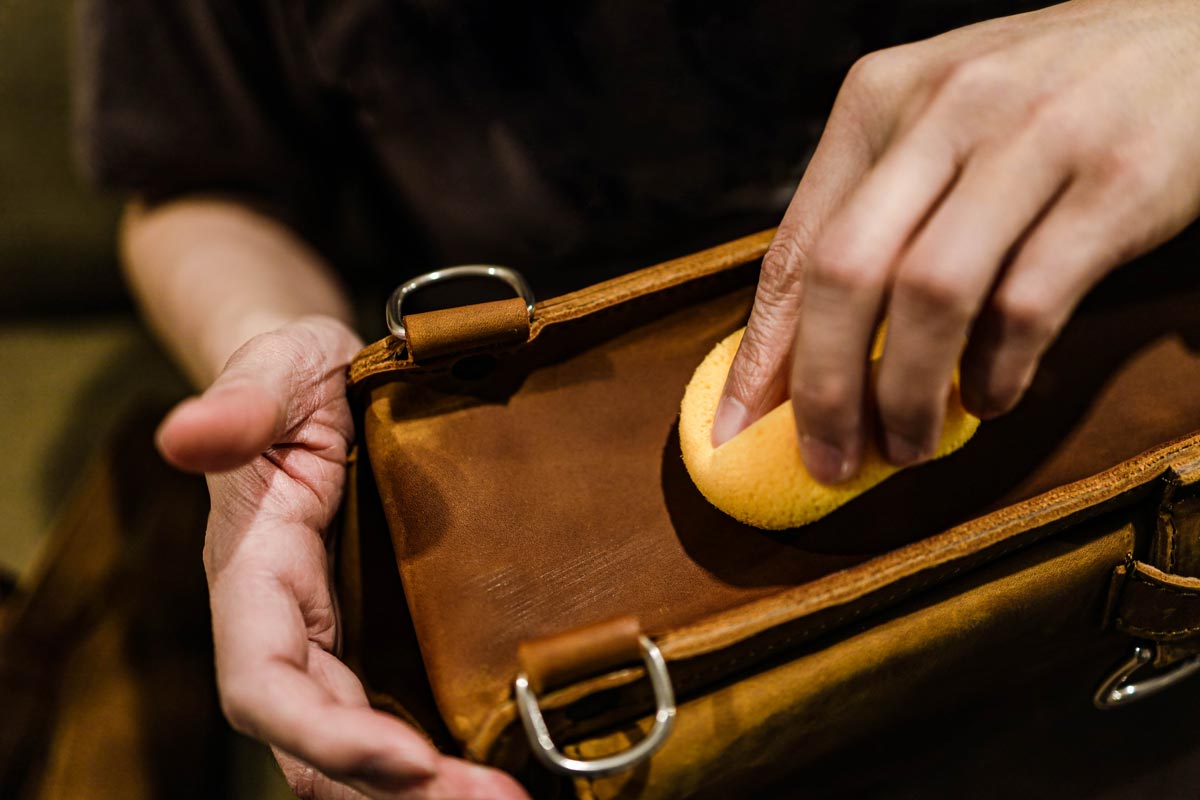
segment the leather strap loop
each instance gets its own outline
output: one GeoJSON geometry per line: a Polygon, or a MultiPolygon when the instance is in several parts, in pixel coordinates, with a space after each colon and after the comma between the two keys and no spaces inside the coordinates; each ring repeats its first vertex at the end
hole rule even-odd
{"type": "Polygon", "coordinates": [[[1200,576],[1200,498],[1196,491],[1197,470],[1191,464],[1173,467],[1167,478],[1168,483],[1158,512],[1156,536],[1150,560],[1168,573],[1189,576],[1200,576]]]}
{"type": "Polygon", "coordinates": [[[630,615],[558,634],[520,643],[518,647],[518,662],[534,692],[540,694],[548,690],[568,684],[583,678],[597,675],[626,664],[641,663],[641,652],[639,642],[641,631],[639,621],[630,615]]]}
{"type": "Polygon", "coordinates": [[[1142,562],[1136,562],[1119,567],[1114,574],[1113,624],[1117,629],[1135,636],[1157,642],[1176,642],[1200,636],[1200,579],[1170,574],[1142,562]]]}
{"type": "MultiPolygon", "coordinates": [[[[416,369],[418,360],[432,361],[436,356],[469,351],[456,336],[466,329],[473,349],[534,340],[544,329],[562,326],[623,305],[684,288],[691,283],[761,260],[773,239],[774,228],[723,244],[713,248],[618,277],[587,288],[538,303],[532,324],[525,318],[522,338],[513,333],[511,341],[499,333],[499,340],[488,340],[484,332],[504,329],[497,319],[483,325],[464,316],[478,313],[479,305],[431,313],[444,317],[435,322],[442,330],[426,337],[425,343],[415,342],[413,324],[424,328],[425,322],[416,314],[404,316],[408,347],[391,335],[367,346],[355,357],[348,371],[348,382],[353,387],[373,377],[416,369]],[[448,326],[456,326],[458,333],[451,333],[448,326]]],[[[510,302],[508,313],[515,314],[515,300],[510,302]]]]}
{"type": "Polygon", "coordinates": [[[404,320],[410,357],[414,363],[453,353],[468,353],[490,347],[520,343],[529,339],[530,329],[529,311],[524,298],[518,297],[502,300],[456,307],[436,311],[405,315],[404,320]]]}

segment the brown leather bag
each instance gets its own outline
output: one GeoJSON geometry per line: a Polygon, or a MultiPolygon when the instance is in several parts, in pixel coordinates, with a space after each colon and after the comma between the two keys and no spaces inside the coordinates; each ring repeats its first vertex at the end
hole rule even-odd
{"type": "Polygon", "coordinates": [[[521,298],[408,315],[392,306],[394,335],[365,349],[350,368],[367,458],[357,457],[338,566],[346,658],[368,685],[375,703],[403,715],[444,747],[522,775],[537,792],[552,794],[556,780],[535,761],[557,761],[577,796],[588,798],[714,796],[762,785],[915,713],[1055,670],[1071,673],[1080,702],[1117,707],[1167,685],[1200,665],[1200,435],[1199,277],[1163,252],[1113,276],[1086,300],[1047,357],[1019,409],[983,427],[961,452],[902,473],[822,520],[794,532],[770,533],[743,526],[710,506],[693,487],[681,463],[676,427],[679,400],[692,371],[715,342],[746,322],[757,268],[773,233],[767,231],[532,306],[521,298]],[[613,756],[598,773],[584,763],[613,756]]]}

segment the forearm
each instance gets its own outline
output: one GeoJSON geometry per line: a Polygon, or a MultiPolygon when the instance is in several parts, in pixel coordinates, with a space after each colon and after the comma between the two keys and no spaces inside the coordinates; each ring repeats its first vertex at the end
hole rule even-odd
{"type": "Polygon", "coordinates": [[[342,286],[322,258],[286,226],[233,201],[203,198],[186,198],[150,208],[134,201],[127,206],[120,232],[121,260],[128,282],[150,326],[197,386],[206,387],[218,374],[231,354],[253,336],[279,327],[299,317],[321,313],[351,324],[351,306],[342,286]]]}

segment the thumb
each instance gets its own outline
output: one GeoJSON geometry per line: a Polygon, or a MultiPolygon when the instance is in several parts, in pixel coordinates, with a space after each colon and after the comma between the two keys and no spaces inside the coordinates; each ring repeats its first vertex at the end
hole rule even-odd
{"type": "Polygon", "coordinates": [[[225,471],[243,465],[283,438],[288,430],[291,402],[298,380],[295,353],[285,333],[273,332],[254,337],[235,353],[211,387],[200,396],[187,399],[174,408],[159,427],[156,439],[159,451],[168,462],[183,470],[200,473],[225,471]]]}
{"type": "Polygon", "coordinates": [[[729,371],[715,415],[712,431],[712,444],[719,446],[735,436],[763,415],[786,399],[789,357],[796,329],[799,299],[800,262],[794,240],[782,226],[764,258],[754,304],[746,329],[729,371]]]}

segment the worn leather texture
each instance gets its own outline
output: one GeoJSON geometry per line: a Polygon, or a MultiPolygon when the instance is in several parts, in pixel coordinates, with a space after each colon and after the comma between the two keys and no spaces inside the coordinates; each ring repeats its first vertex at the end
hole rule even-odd
{"type": "Polygon", "coordinates": [[[640,624],[635,617],[625,616],[598,623],[594,625],[523,642],[519,645],[517,656],[521,671],[526,675],[533,690],[539,694],[549,689],[558,688],[597,673],[640,662],[641,654],[639,643],[641,635],[640,624]]]}
{"type": "MultiPolygon", "coordinates": [[[[756,790],[802,768],[819,765],[823,758],[876,730],[905,721],[906,716],[983,692],[997,692],[1029,678],[1028,667],[1074,669],[1081,677],[1076,689],[1085,703],[1089,689],[1087,668],[1117,659],[1127,647],[1123,637],[1097,630],[1108,568],[1130,552],[1135,538],[1131,525],[1118,513],[1039,544],[905,604],[874,621],[777,660],[759,672],[682,702],[677,727],[660,753],[640,768],[606,778],[574,781],[578,796],[592,800],[622,797],[655,798],[756,796],[756,790]]],[[[590,758],[625,749],[649,729],[648,719],[567,748],[570,756],[590,758]]]]}
{"type": "Polygon", "coordinates": [[[1120,585],[1115,587],[1113,624],[1118,629],[1135,636],[1159,642],[1177,642],[1195,637],[1200,631],[1200,579],[1170,574],[1142,562],[1117,567],[1114,578],[1120,585]]]}
{"type": "MultiPolygon", "coordinates": [[[[1025,675],[1052,664],[1057,650],[1100,648],[1114,658],[1132,639],[1102,625],[1114,567],[1149,556],[1161,502],[1172,478],[1198,458],[1200,359],[1192,348],[1200,328],[1200,279],[1164,252],[1113,276],[1083,304],[1046,358],[1024,402],[1009,416],[985,425],[967,447],[942,461],[904,472],[813,526],[772,534],[739,524],[708,506],[684,473],[675,428],[679,398],[691,372],[713,343],[746,322],[754,271],[737,264],[762,243],[753,246],[686,259],[539,307],[527,343],[416,364],[387,340],[366,350],[350,372],[363,404],[363,432],[405,599],[362,597],[362,609],[381,602],[408,613],[445,733],[470,757],[519,771],[529,758],[511,699],[521,645],[632,614],[662,649],[681,701],[678,731],[642,771],[575,787],[597,797],[682,796],[692,773],[707,786],[738,779],[723,763],[752,745],[768,754],[806,740],[781,735],[770,720],[822,741],[845,742],[905,713],[881,698],[906,686],[942,686],[941,699],[980,689],[974,673],[1003,670],[1017,641],[1034,646],[1021,656],[1025,675]]],[[[653,707],[641,666],[618,667],[597,656],[595,674],[548,691],[540,699],[552,734],[585,755],[626,743],[653,707]]],[[[404,683],[377,674],[367,681],[385,697],[402,697],[404,683]]],[[[364,638],[365,651],[393,646],[364,638]]]]}
{"type": "Polygon", "coordinates": [[[525,341],[530,333],[529,311],[523,298],[504,300],[474,304],[464,309],[448,309],[444,311],[405,315],[405,324],[408,350],[413,361],[418,362],[450,353],[461,355],[472,350],[525,341]]]}

